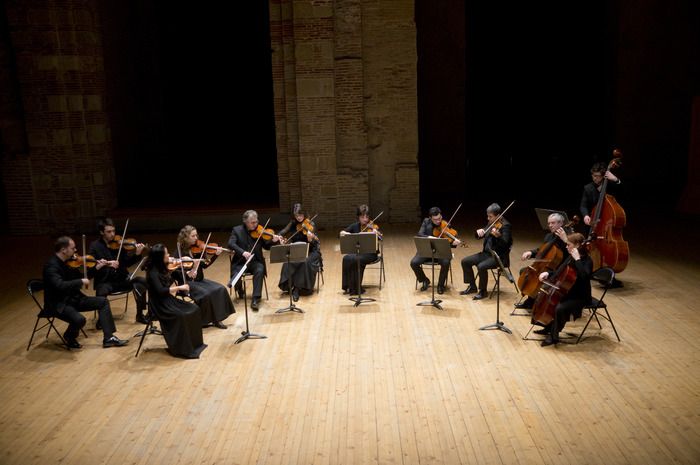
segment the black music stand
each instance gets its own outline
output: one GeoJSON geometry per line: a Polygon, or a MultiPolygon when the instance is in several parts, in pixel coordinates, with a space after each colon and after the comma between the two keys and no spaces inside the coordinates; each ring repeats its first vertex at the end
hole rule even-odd
{"type": "Polygon", "coordinates": [[[548,220],[549,215],[556,213],[561,214],[564,218],[564,224],[568,224],[569,220],[567,213],[563,211],[557,210],[545,209],[539,208],[535,208],[535,212],[543,230],[549,231],[548,220]]]}
{"type": "Polygon", "coordinates": [[[359,254],[377,253],[377,235],[372,232],[359,233],[348,234],[340,238],[340,250],[343,255],[356,253],[357,273],[357,296],[348,299],[355,302],[355,308],[364,302],[372,302],[377,299],[362,297],[362,276],[360,268],[360,261],[359,254]]]}
{"type": "MultiPolygon", "coordinates": [[[[244,280],[242,288],[243,292],[243,297],[245,313],[246,329],[241,332],[241,336],[233,343],[236,344],[240,343],[248,339],[262,339],[267,338],[267,336],[253,333],[249,332],[249,325],[248,312],[246,290],[246,285],[244,280]]],[[[247,261],[242,268],[236,276],[234,276],[230,282],[230,287],[234,288],[237,283],[242,277],[244,273],[247,269],[247,261]]]]}
{"type": "Polygon", "coordinates": [[[290,263],[295,263],[304,262],[308,256],[309,242],[297,242],[290,244],[272,246],[270,249],[270,263],[287,263],[287,274],[289,297],[289,306],[278,310],[274,313],[283,313],[293,311],[293,312],[304,313],[304,310],[294,304],[292,299],[291,268],[290,263]]]}
{"type": "Polygon", "coordinates": [[[494,250],[489,250],[498,265],[496,280],[497,309],[496,322],[492,324],[481,327],[480,330],[497,329],[512,335],[512,332],[500,320],[500,279],[501,275],[505,275],[510,282],[514,282],[514,279],[510,272],[505,268],[498,254],[494,250]]]}
{"type": "Polygon", "coordinates": [[[435,260],[440,259],[442,260],[447,259],[452,260],[452,255],[451,246],[449,240],[445,238],[423,237],[414,237],[414,241],[417,251],[418,256],[424,258],[431,258],[432,296],[431,300],[418,303],[417,306],[433,306],[438,309],[443,310],[440,304],[442,300],[435,300],[435,260]]]}

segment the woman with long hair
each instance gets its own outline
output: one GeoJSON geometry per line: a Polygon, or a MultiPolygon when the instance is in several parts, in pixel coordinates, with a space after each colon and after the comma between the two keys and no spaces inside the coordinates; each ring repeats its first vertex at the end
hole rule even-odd
{"type": "Polygon", "coordinates": [[[308,254],[306,260],[302,262],[283,264],[280,275],[279,288],[285,291],[289,290],[288,276],[291,278],[291,288],[293,300],[298,301],[300,295],[311,295],[313,291],[317,274],[322,267],[322,261],[319,238],[316,234],[316,224],[308,218],[299,202],[293,205],[291,221],[277,234],[288,237],[288,242],[303,242],[308,243],[308,254]]]}

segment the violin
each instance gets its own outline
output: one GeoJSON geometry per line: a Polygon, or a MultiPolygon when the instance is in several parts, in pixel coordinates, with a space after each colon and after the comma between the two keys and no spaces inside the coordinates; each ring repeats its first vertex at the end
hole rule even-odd
{"type": "MultiPolygon", "coordinates": [[[[130,252],[135,250],[139,244],[137,240],[133,238],[122,239],[122,236],[116,235],[108,244],[108,248],[112,250],[119,250],[121,246],[125,250],[130,252]]],[[[143,244],[146,249],[151,247],[147,244],[143,244]]]]}
{"type": "Polygon", "coordinates": [[[169,262],[167,265],[167,269],[170,271],[174,271],[178,269],[182,266],[186,270],[190,270],[194,265],[195,261],[199,261],[199,259],[193,259],[189,257],[185,257],[181,259],[170,257],[169,262]]]}
{"type": "MultiPolygon", "coordinates": [[[[219,245],[214,242],[206,244],[206,253],[210,255],[216,254],[219,251],[230,253],[235,253],[229,249],[223,247],[217,246],[219,245]]],[[[198,239],[195,244],[190,247],[190,251],[194,254],[200,254],[205,246],[205,242],[198,239]]]]}
{"type": "Polygon", "coordinates": [[[83,267],[84,263],[87,268],[93,267],[98,263],[94,256],[90,255],[80,256],[75,254],[67,260],[66,263],[68,266],[75,269],[83,267]]]}
{"type": "Polygon", "coordinates": [[[275,234],[274,230],[270,228],[265,229],[262,225],[258,225],[255,229],[249,232],[250,236],[255,239],[261,238],[264,240],[272,240],[275,234]]]}
{"type": "Polygon", "coordinates": [[[372,232],[376,234],[381,241],[383,237],[383,236],[379,229],[379,226],[374,222],[383,214],[383,210],[373,219],[368,222],[368,224],[363,227],[360,232],[372,232]]]}
{"type": "Polygon", "coordinates": [[[284,238],[284,242],[291,240],[295,236],[300,233],[308,236],[310,234],[314,235],[314,238],[316,238],[314,231],[315,231],[315,227],[312,221],[319,215],[317,214],[310,219],[306,218],[301,222],[296,224],[296,231],[288,237],[284,238]]]}
{"type": "MultiPolygon", "coordinates": [[[[434,226],[432,234],[435,237],[441,238],[443,237],[447,238],[451,245],[455,240],[458,240],[458,233],[456,229],[450,227],[448,222],[442,219],[440,225],[434,226]]],[[[463,248],[468,246],[464,241],[460,244],[463,248]]]]}

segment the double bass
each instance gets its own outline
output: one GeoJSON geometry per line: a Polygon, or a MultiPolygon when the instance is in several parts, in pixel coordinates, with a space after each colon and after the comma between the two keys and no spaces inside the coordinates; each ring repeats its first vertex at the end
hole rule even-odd
{"type": "MultiPolygon", "coordinates": [[[[607,193],[608,178],[604,178],[602,184],[598,201],[592,212],[589,237],[587,239],[590,243],[590,255],[593,261],[594,270],[603,267],[610,267],[618,274],[626,268],[629,258],[629,246],[622,236],[622,230],[626,223],[626,216],[625,212],[613,196],[607,193]]],[[[608,171],[621,166],[621,152],[615,148],[613,152],[613,157],[608,166],[608,171]]]]}

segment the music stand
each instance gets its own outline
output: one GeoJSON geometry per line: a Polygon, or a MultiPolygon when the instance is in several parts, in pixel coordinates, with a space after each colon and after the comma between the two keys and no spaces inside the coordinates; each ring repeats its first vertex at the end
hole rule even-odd
{"type": "Polygon", "coordinates": [[[355,302],[355,308],[364,302],[371,302],[377,300],[372,298],[366,298],[362,297],[362,279],[360,268],[360,261],[359,254],[377,253],[377,235],[372,232],[365,232],[363,233],[356,233],[350,234],[340,237],[340,250],[343,255],[356,253],[357,273],[357,296],[348,299],[355,302]]]}
{"type": "Polygon", "coordinates": [[[564,224],[567,224],[569,221],[567,214],[563,211],[539,208],[535,208],[535,211],[541,226],[543,230],[549,231],[548,220],[549,215],[556,213],[561,214],[564,218],[564,224]]]}
{"type": "Polygon", "coordinates": [[[430,301],[424,301],[415,305],[420,306],[433,306],[438,309],[443,310],[440,304],[442,300],[435,300],[435,260],[439,259],[443,260],[452,258],[451,246],[448,239],[444,238],[424,237],[414,237],[414,241],[418,256],[424,258],[431,258],[432,288],[432,297],[430,301]]]}
{"type": "Polygon", "coordinates": [[[496,280],[497,308],[496,322],[492,324],[481,327],[480,330],[497,329],[512,335],[512,332],[500,320],[500,278],[502,274],[506,276],[509,281],[514,282],[513,277],[504,266],[499,256],[491,249],[490,252],[496,261],[498,266],[496,280]]]}
{"type": "MultiPolygon", "coordinates": [[[[240,343],[248,339],[263,339],[267,337],[264,335],[257,334],[249,332],[249,325],[248,312],[246,290],[246,285],[244,280],[242,287],[245,313],[246,329],[242,332],[240,337],[233,343],[236,344],[240,343]]],[[[231,288],[235,288],[235,286],[242,276],[247,269],[247,265],[250,260],[253,256],[251,255],[237,275],[233,277],[229,284],[231,288]]]]}
{"type": "Polygon", "coordinates": [[[289,297],[289,306],[278,310],[274,313],[283,313],[291,311],[300,313],[304,313],[304,310],[294,304],[292,299],[291,268],[290,263],[295,263],[304,262],[308,256],[309,242],[297,242],[290,244],[272,246],[270,249],[270,263],[287,263],[287,274],[289,297]]]}

